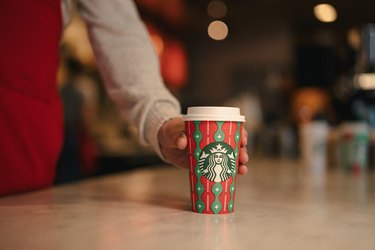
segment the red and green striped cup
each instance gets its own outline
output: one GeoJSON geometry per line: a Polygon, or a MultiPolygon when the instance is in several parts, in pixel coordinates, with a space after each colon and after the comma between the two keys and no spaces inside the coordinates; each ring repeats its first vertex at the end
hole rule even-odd
{"type": "Polygon", "coordinates": [[[184,117],[187,137],[188,139],[188,149],[189,173],[192,208],[193,212],[208,214],[226,214],[234,211],[234,203],[236,191],[236,181],[238,166],[242,124],[245,122],[245,117],[240,114],[240,109],[235,107],[215,107],[206,106],[202,107],[189,107],[187,113],[184,117]]]}

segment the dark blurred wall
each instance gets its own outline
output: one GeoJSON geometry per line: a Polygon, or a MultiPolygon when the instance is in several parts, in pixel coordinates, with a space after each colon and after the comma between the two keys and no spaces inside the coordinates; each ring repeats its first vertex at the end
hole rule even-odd
{"type": "Polygon", "coordinates": [[[248,84],[253,86],[248,88],[258,87],[262,85],[262,76],[265,78],[267,74],[292,68],[293,62],[293,36],[288,25],[284,24],[280,20],[274,22],[257,25],[248,26],[246,30],[242,31],[232,31],[229,25],[229,34],[227,39],[222,41],[215,41],[207,37],[190,41],[191,79],[188,94],[191,98],[188,102],[197,103],[207,105],[217,105],[222,103],[232,95],[234,89],[238,89],[233,80],[233,76],[239,69],[249,72],[248,84]]]}

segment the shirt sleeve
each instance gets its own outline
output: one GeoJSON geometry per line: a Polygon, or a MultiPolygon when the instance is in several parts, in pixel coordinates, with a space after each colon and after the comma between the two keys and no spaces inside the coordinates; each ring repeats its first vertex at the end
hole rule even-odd
{"type": "Polygon", "coordinates": [[[79,0],[78,5],[81,16],[86,21],[90,40],[92,44],[98,67],[104,81],[108,94],[116,103],[119,108],[121,115],[138,127],[140,142],[145,145],[151,145],[162,159],[164,158],[160,151],[160,147],[157,138],[157,133],[161,125],[169,119],[180,115],[180,105],[176,98],[166,88],[161,77],[159,62],[147,32],[142,21],[141,21],[134,3],[130,0],[79,0]]]}

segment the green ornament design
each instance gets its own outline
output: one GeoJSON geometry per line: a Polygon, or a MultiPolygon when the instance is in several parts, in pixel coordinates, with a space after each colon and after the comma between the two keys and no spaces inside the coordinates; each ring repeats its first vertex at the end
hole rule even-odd
{"type": "Polygon", "coordinates": [[[225,137],[225,135],[223,131],[222,130],[222,126],[224,122],[222,121],[217,121],[216,123],[218,127],[218,130],[215,132],[214,137],[215,141],[220,142],[224,141],[225,137]]]}
{"type": "MultiPolygon", "coordinates": [[[[231,198],[228,204],[228,211],[231,212],[233,211],[234,202],[235,182],[236,171],[234,171],[233,176],[232,182],[230,186],[230,188],[231,198]]],[[[235,143],[236,141],[234,152],[235,157],[237,160],[238,156],[239,149],[238,147],[240,139],[241,126],[241,122],[237,122],[237,130],[235,134],[235,143]]]]}
{"type": "Polygon", "coordinates": [[[366,148],[368,147],[368,141],[369,139],[367,135],[366,135],[361,134],[356,137],[355,146],[355,162],[359,164],[361,166],[366,166],[367,164],[367,158],[366,154],[367,152],[366,148]]]}
{"type": "Polygon", "coordinates": [[[194,153],[194,157],[196,158],[197,162],[200,154],[201,149],[200,151],[199,145],[203,137],[202,134],[199,129],[200,121],[194,121],[195,126],[195,130],[193,136],[194,140],[196,144],[195,150],[194,153]]]}
{"type": "Polygon", "coordinates": [[[222,192],[223,189],[220,183],[215,183],[212,188],[212,191],[215,196],[215,201],[211,204],[211,208],[214,213],[217,214],[221,211],[222,207],[222,205],[219,200],[219,197],[222,192]]]}
{"type": "MultiPolygon", "coordinates": [[[[197,182],[195,188],[198,198],[195,205],[198,212],[202,213],[205,208],[204,202],[202,201],[201,196],[204,191],[204,186],[201,182],[200,180],[202,175],[202,173],[199,168],[199,167],[198,163],[194,171],[197,178],[197,182]]],[[[194,153],[194,157],[195,157],[197,164],[199,160],[199,156],[201,152],[199,146],[202,139],[202,134],[199,130],[200,121],[194,121],[195,129],[193,136],[196,145],[194,153]]]]}

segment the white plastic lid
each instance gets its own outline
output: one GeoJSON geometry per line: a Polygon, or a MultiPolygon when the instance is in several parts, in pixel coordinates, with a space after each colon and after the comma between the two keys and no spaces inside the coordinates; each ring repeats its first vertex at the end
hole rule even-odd
{"type": "Polygon", "coordinates": [[[240,115],[240,109],[236,107],[231,107],[211,106],[199,106],[195,107],[189,107],[187,110],[187,115],[184,115],[184,120],[187,121],[196,121],[200,120],[209,121],[230,121],[245,122],[245,116],[240,115]]]}

